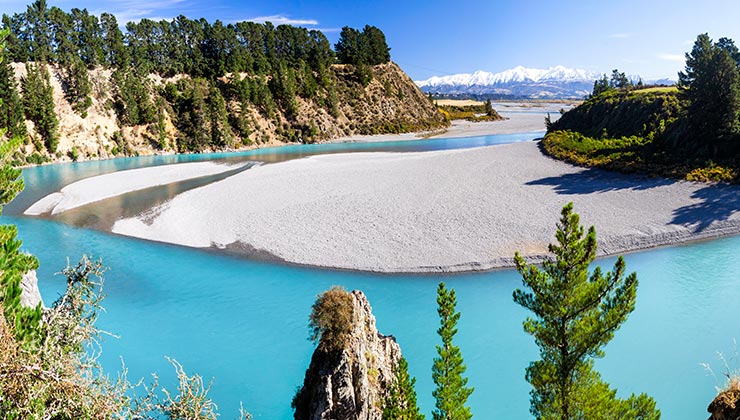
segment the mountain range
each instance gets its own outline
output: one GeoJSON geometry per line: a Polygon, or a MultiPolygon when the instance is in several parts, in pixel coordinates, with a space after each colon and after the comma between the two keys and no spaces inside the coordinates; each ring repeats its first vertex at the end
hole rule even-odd
{"type": "MultiPolygon", "coordinates": [[[[415,82],[423,92],[440,95],[459,96],[484,96],[520,98],[582,98],[592,92],[594,81],[602,77],[603,73],[578,69],[572,69],[562,66],[557,66],[546,69],[527,68],[520,66],[498,73],[492,73],[484,71],[477,71],[471,74],[467,73],[445,76],[435,76],[425,80],[415,82]]],[[[651,84],[672,84],[676,82],[668,79],[644,81],[651,84]]],[[[633,80],[639,80],[639,76],[628,76],[633,80]]]]}

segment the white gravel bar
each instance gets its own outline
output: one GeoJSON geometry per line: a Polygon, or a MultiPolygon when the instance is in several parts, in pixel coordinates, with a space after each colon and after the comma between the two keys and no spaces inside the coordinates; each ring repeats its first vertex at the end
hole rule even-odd
{"type": "Polygon", "coordinates": [[[233,165],[210,162],[187,163],[166,165],[121,171],[83,179],[66,186],[58,192],[50,194],[41,199],[28,208],[23,214],[32,215],[56,214],[91,203],[130,192],[200,177],[220,174],[237,168],[233,165]]]}
{"type": "Polygon", "coordinates": [[[699,239],[740,233],[740,188],[625,175],[573,166],[544,156],[534,141],[472,149],[416,153],[364,153],[324,155],[253,168],[217,182],[184,193],[140,216],[115,222],[114,233],[194,247],[218,247],[302,265],[381,272],[449,272],[483,270],[512,265],[515,250],[537,262],[546,255],[547,244],[554,240],[555,226],[563,205],[572,201],[584,224],[596,226],[601,255],[610,254],[699,239]]]}

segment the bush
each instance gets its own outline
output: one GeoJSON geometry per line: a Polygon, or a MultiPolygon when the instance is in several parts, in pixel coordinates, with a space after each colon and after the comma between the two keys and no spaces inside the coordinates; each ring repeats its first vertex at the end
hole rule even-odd
{"type": "Polygon", "coordinates": [[[318,342],[320,348],[329,351],[343,349],[349,339],[351,333],[353,313],[353,298],[343,287],[335,286],[329,290],[319,295],[313,306],[309,319],[310,338],[314,343],[318,342]]]}

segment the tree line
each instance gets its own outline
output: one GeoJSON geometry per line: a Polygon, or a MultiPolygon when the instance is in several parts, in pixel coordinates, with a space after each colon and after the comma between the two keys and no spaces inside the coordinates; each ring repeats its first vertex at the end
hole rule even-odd
{"type": "MultiPolygon", "coordinates": [[[[678,149],[684,152],[715,158],[739,157],[740,151],[740,51],[731,38],[723,37],[715,42],[705,33],[697,36],[691,51],[685,54],[686,60],[684,70],[678,73],[678,96],[681,108],[680,117],[675,119],[674,124],[665,131],[664,139],[669,147],[678,149]]],[[[594,83],[592,97],[614,90],[624,90],[644,88],[641,79],[636,85],[622,73],[615,69],[610,78],[605,75],[594,83]]]]}
{"type": "Polygon", "coordinates": [[[282,65],[295,69],[307,66],[321,78],[329,66],[336,63],[377,65],[391,60],[383,31],[373,26],[367,26],[361,31],[347,27],[343,28],[335,53],[323,32],[287,25],[275,26],[271,23],[242,22],[225,24],[217,19],[213,24],[203,18],[192,20],[182,15],[170,20],[155,21],[148,19],[126,23],[125,32],[121,30],[116,17],[109,13],[102,13],[99,17],[91,14],[85,9],[74,8],[68,13],[55,6],[49,8],[45,0],[36,0],[22,13],[2,16],[3,26],[11,31],[7,40],[8,60],[15,62],[38,62],[55,63],[65,66],[80,61],[89,69],[101,66],[109,68],[134,68],[141,74],[156,73],[163,76],[186,74],[195,77],[215,78],[230,73],[247,73],[257,75],[274,74],[282,65]]]}
{"type": "MultiPolygon", "coordinates": [[[[25,12],[2,16],[3,27],[8,31],[6,59],[0,70],[0,122],[13,134],[26,135],[25,120],[33,121],[36,136],[30,139],[40,156],[56,153],[59,140],[58,127],[47,63],[59,69],[64,96],[76,113],[85,118],[92,103],[93,85],[89,71],[98,68],[112,69],[111,100],[104,105],[115,111],[121,126],[152,125],[147,132],[163,148],[168,145],[164,115],[170,115],[178,135],[171,147],[179,151],[200,151],[205,149],[248,144],[247,136],[256,129],[247,111],[250,105],[280,126],[279,113],[290,122],[280,133],[289,142],[316,137],[316,127],[297,125],[298,97],[313,101],[333,115],[338,115],[336,76],[330,71],[332,64],[350,64],[356,67],[355,78],[366,86],[374,76],[368,67],[390,61],[389,47],[381,30],[368,24],[362,31],[344,27],[334,50],[323,32],[299,27],[245,22],[225,24],[218,20],[212,23],[202,18],[193,20],[181,15],[172,20],[128,22],[122,30],[115,16],[107,12],[97,16],[76,7],[68,13],[55,6],[48,7],[46,0],[35,0],[25,12]],[[189,79],[159,89],[151,85],[150,74],[168,77],[184,73],[189,79]],[[20,85],[16,85],[12,63],[28,63],[20,85]]],[[[117,132],[115,152],[126,153],[127,144],[117,132]]]]}

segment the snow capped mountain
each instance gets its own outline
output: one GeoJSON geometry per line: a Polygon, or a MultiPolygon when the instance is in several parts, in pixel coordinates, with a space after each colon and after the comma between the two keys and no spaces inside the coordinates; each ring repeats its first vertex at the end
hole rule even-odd
{"type": "Polygon", "coordinates": [[[435,76],[423,81],[414,81],[420,87],[450,85],[493,85],[515,83],[526,83],[524,82],[536,83],[546,81],[571,82],[583,82],[587,81],[592,82],[603,75],[597,72],[592,72],[580,69],[570,69],[563,66],[557,66],[546,69],[527,68],[520,66],[499,73],[492,73],[484,71],[477,71],[471,74],[459,74],[441,77],[435,76]]]}
{"type": "Polygon", "coordinates": [[[557,66],[546,69],[536,69],[520,66],[498,73],[493,73],[482,71],[477,71],[471,74],[460,74],[441,77],[437,76],[421,81],[414,82],[426,93],[430,92],[441,94],[495,94],[507,96],[538,97],[582,97],[591,91],[594,80],[600,78],[602,74],[579,69],[570,69],[563,66],[557,66]]]}

